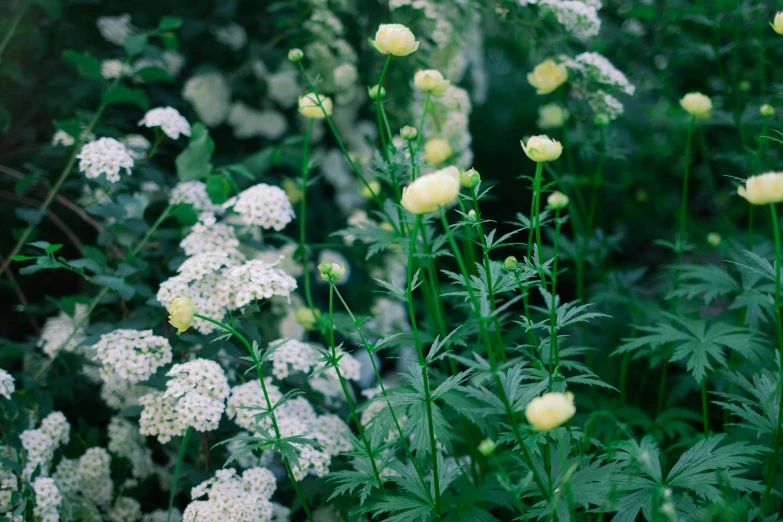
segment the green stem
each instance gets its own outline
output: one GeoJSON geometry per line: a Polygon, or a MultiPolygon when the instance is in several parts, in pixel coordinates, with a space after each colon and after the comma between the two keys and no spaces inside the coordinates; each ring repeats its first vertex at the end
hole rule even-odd
{"type": "Polygon", "coordinates": [[[344,156],[354,172],[360,179],[371,195],[373,199],[392,227],[399,232],[395,223],[384,207],[377,193],[372,188],[366,178],[361,172],[348,152],[346,147],[333,123],[332,119],[324,108],[318,95],[316,87],[309,78],[305,71],[301,61],[298,64],[301,72],[311,91],[315,94],[315,98],[318,106],[322,109],[325,119],[329,128],[344,156]]]}
{"type": "Polygon", "coordinates": [[[705,438],[709,435],[709,424],[708,420],[707,399],[707,394],[706,385],[707,379],[705,375],[701,383],[701,396],[702,406],[703,426],[705,438]]]}
{"type": "Polygon", "coordinates": [[[435,438],[432,410],[432,401],[428,373],[428,365],[424,356],[421,341],[417,327],[413,302],[413,291],[412,287],[413,277],[413,264],[416,240],[422,219],[420,215],[416,215],[415,223],[410,234],[410,238],[408,256],[406,297],[410,321],[417,353],[423,374],[425,398],[433,471],[433,479],[435,495],[435,510],[438,517],[441,512],[441,499],[437,455],[437,446],[435,438]]]}
{"type": "Polygon", "coordinates": [[[559,240],[561,224],[560,219],[560,208],[555,209],[555,231],[554,254],[551,279],[552,285],[550,311],[550,349],[551,349],[549,365],[550,381],[549,386],[551,391],[552,381],[552,376],[559,367],[559,358],[558,337],[556,319],[557,271],[559,251],[559,240]],[[554,367],[553,369],[552,357],[554,357],[554,367]]]}
{"type": "MultiPolygon", "coordinates": [[[[774,312],[780,369],[779,386],[783,383],[783,325],[781,318],[781,243],[778,218],[775,203],[769,205],[773,231],[776,257],[775,272],[775,283],[774,312]]],[[[777,470],[777,466],[783,434],[783,392],[779,391],[780,395],[777,419],[777,423],[772,455],[766,478],[766,487],[762,502],[762,506],[766,505],[777,470]]]]}
{"type": "MultiPolygon", "coordinates": [[[[492,463],[499,469],[501,475],[510,488],[514,489],[514,485],[508,473],[505,468],[493,453],[491,456],[492,463]]],[[[525,507],[520,499],[520,492],[516,491],[510,491],[514,498],[516,506],[522,516],[525,512],[525,507]]]]}
{"type": "Polygon", "coordinates": [[[341,374],[337,360],[337,356],[335,342],[334,321],[333,308],[334,281],[330,279],[329,308],[329,336],[331,355],[331,363],[336,373],[356,426],[364,445],[371,463],[372,469],[382,494],[386,494],[386,491],[377,468],[372,449],[367,439],[359,418],[356,412],[355,406],[348,389],[345,380],[341,374]]]}
{"type": "MultiPolygon", "coordinates": [[[[691,145],[695,124],[695,116],[691,116],[686,140],[685,159],[681,204],[679,216],[679,233],[677,243],[677,267],[675,276],[674,289],[677,290],[679,282],[680,272],[685,244],[685,240],[687,216],[687,207],[691,151],[691,145]]],[[[674,305],[675,313],[677,305],[677,298],[675,298],[674,305]]]]}
{"type": "Polygon", "coordinates": [[[420,149],[423,141],[423,132],[426,116],[429,110],[431,102],[431,94],[427,93],[423,106],[422,112],[417,130],[417,144],[420,149]]]}
{"type": "MultiPolygon", "coordinates": [[[[207,321],[225,330],[238,338],[248,351],[253,361],[270,417],[277,442],[281,441],[281,437],[275,414],[266,388],[261,365],[249,341],[232,326],[195,312],[194,317],[207,321]]],[[[288,472],[290,478],[309,521],[313,522],[309,507],[298,485],[287,458],[283,457],[283,462],[288,472]]]]}
{"type": "Polygon", "coordinates": [[[595,224],[595,220],[598,203],[598,195],[603,179],[603,169],[606,158],[605,126],[599,126],[600,145],[599,152],[599,158],[597,163],[596,170],[593,180],[591,194],[589,213],[587,221],[587,226],[588,236],[592,236],[595,224]]]}
{"type": "Polygon", "coordinates": [[[309,162],[309,145],[313,124],[313,120],[308,118],[308,122],[303,147],[302,172],[302,192],[300,210],[300,251],[302,257],[305,297],[308,306],[313,312],[314,308],[310,284],[310,272],[308,262],[306,235],[307,186],[310,169],[309,162]]]}
{"type": "Polygon", "coordinates": [[[392,59],[392,55],[390,53],[387,57],[378,82],[378,91],[375,102],[376,102],[376,108],[377,122],[381,144],[382,152],[385,162],[389,163],[387,139],[386,138],[385,129],[383,123],[381,105],[381,94],[385,77],[392,59]]]}
{"type": "Polygon", "coordinates": [[[187,444],[192,430],[192,426],[188,426],[182,439],[179,450],[172,480],[167,516],[167,522],[170,522],[172,509],[176,492],[176,488],[179,476],[181,465],[187,448],[187,444]]]}
{"type": "Polygon", "coordinates": [[[487,277],[487,281],[488,295],[493,316],[493,320],[496,332],[497,344],[500,350],[500,358],[505,363],[507,359],[498,316],[495,314],[496,306],[491,271],[491,263],[489,257],[489,251],[487,247],[481,223],[481,216],[479,208],[476,187],[472,187],[471,192],[477,225],[478,233],[483,254],[484,267],[487,277]]]}
{"type": "Polygon", "coordinates": [[[0,43],[0,64],[2,61],[2,56],[5,50],[12,38],[16,31],[18,26],[27,10],[30,4],[30,1],[25,1],[21,8],[19,12],[13,20],[6,34],[3,39],[0,43]]]}
{"type": "MultiPolygon", "coordinates": [[[[531,202],[531,209],[529,219],[530,220],[527,247],[527,256],[530,260],[532,256],[532,247],[534,235],[537,231],[539,222],[538,203],[543,167],[543,163],[537,161],[533,189],[533,194],[531,202]]],[[[538,255],[540,258],[540,245],[538,255]]]]}

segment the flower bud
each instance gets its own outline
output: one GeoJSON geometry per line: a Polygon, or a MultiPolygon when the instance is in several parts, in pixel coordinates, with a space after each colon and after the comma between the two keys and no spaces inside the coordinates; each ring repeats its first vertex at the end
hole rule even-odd
{"type": "Polygon", "coordinates": [[[440,138],[434,138],[427,141],[424,146],[424,159],[429,165],[436,166],[447,160],[452,154],[452,149],[447,140],[440,138]]]}
{"type": "Polygon", "coordinates": [[[783,201],[783,172],[769,172],[757,176],[753,176],[747,179],[745,186],[738,186],[738,194],[752,204],[759,205],[773,203],[777,203],[783,201]]]}
{"type": "Polygon", "coordinates": [[[322,95],[317,95],[314,93],[309,93],[299,98],[298,105],[299,112],[304,116],[311,119],[322,119],[332,115],[333,107],[332,99],[322,95]],[[321,106],[318,105],[320,101],[321,106]]]}
{"type": "Polygon", "coordinates": [[[526,155],[534,162],[546,162],[555,160],[560,157],[562,150],[562,145],[557,141],[551,139],[543,135],[541,136],[533,136],[528,139],[527,145],[521,140],[521,145],[526,155]]]}
{"type": "Polygon", "coordinates": [[[770,24],[774,31],[779,35],[783,35],[783,11],[776,13],[774,18],[774,22],[770,24]]]}
{"type": "Polygon", "coordinates": [[[299,307],[295,312],[295,318],[298,323],[307,330],[313,330],[320,316],[320,311],[317,309],[313,309],[305,307],[299,307]]]}
{"type": "Polygon", "coordinates": [[[553,392],[549,392],[533,399],[527,406],[524,414],[534,430],[539,432],[551,430],[561,425],[573,417],[576,411],[574,403],[574,395],[570,392],[565,393],[553,392]]]}
{"type": "Polygon", "coordinates": [[[470,209],[467,213],[467,215],[468,219],[472,221],[476,221],[476,213],[474,209],[470,209]]]}
{"type": "Polygon", "coordinates": [[[304,56],[304,54],[302,50],[297,48],[294,48],[288,51],[288,60],[295,63],[300,61],[304,56]]]}
{"type": "Polygon", "coordinates": [[[599,113],[594,116],[593,122],[596,127],[604,127],[608,126],[611,120],[608,115],[603,113],[599,113]]]}
{"type": "Polygon", "coordinates": [[[751,82],[747,80],[741,80],[738,85],[738,89],[742,92],[748,92],[751,90],[752,86],[751,82]]]}
{"type": "Polygon", "coordinates": [[[459,172],[456,167],[448,167],[419,177],[403,189],[401,204],[405,209],[414,214],[423,214],[432,212],[456,199],[460,191],[459,172]]]}
{"type": "Polygon", "coordinates": [[[537,126],[542,129],[550,129],[562,127],[569,118],[569,114],[568,110],[556,103],[552,103],[539,107],[538,114],[537,126]]]}
{"type": "Polygon", "coordinates": [[[532,72],[527,75],[527,80],[533,87],[537,89],[537,94],[541,95],[551,93],[567,81],[568,77],[567,67],[564,63],[558,64],[553,59],[548,59],[536,66],[532,72]]]}
{"type": "Polygon", "coordinates": [[[515,256],[512,255],[507,257],[504,261],[504,267],[508,270],[514,270],[518,268],[519,264],[519,263],[515,256]]]}
{"type": "Polygon", "coordinates": [[[555,191],[548,196],[547,201],[549,207],[556,210],[565,208],[569,204],[569,199],[566,195],[559,191],[555,191]]]}
{"type": "Polygon", "coordinates": [[[439,71],[432,69],[428,70],[419,70],[415,73],[414,80],[415,87],[421,91],[421,92],[428,93],[435,97],[442,97],[446,92],[450,85],[450,81],[445,79],[439,71]]]}
{"type": "MultiPolygon", "coordinates": [[[[378,96],[379,89],[379,85],[376,84],[368,89],[368,94],[371,100],[377,100],[378,96]]],[[[380,97],[382,98],[386,96],[386,92],[385,88],[381,87],[380,88],[380,97]]]]}
{"type": "Polygon", "coordinates": [[[760,114],[765,117],[770,117],[774,115],[775,114],[775,110],[772,106],[768,104],[765,104],[760,107],[760,114]]]}
{"type": "Polygon", "coordinates": [[[707,241],[711,246],[715,247],[719,246],[722,241],[722,237],[718,233],[712,232],[714,233],[709,233],[707,236],[707,241]]]}
{"type": "Polygon", "coordinates": [[[177,329],[177,335],[179,335],[189,328],[194,318],[195,310],[193,303],[189,297],[183,295],[183,296],[173,299],[171,305],[168,309],[169,317],[169,323],[177,329]]]}
{"type": "Polygon", "coordinates": [[[712,108],[712,102],[710,98],[703,94],[698,92],[693,92],[685,95],[680,101],[680,105],[690,114],[698,118],[707,118],[712,108]]]}
{"type": "Polygon", "coordinates": [[[328,260],[325,260],[318,264],[318,269],[321,274],[322,279],[329,281],[337,281],[341,279],[345,273],[345,269],[344,265],[339,265],[328,260]]]}
{"type": "Polygon", "coordinates": [[[492,455],[496,448],[496,444],[492,439],[486,438],[479,443],[478,447],[478,451],[484,456],[488,456],[492,455]]]}
{"type": "Polygon", "coordinates": [[[417,50],[420,43],[416,41],[414,34],[406,26],[399,24],[380,24],[375,36],[375,40],[371,40],[372,45],[382,54],[390,54],[396,56],[406,56],[417,50]]]}
{"type": "Polygon", "coordinates": [[[282,182],[282,187],[286,195],[291,203],[295,204],[301,201],[303,195],[301,185],[297,183],[293,180],[289,178],[284,178],[282,182]]]}
{"type": "Polygon", "coordinates": [[[416,139],[418,132],[416,128],[405,125],[400,131],[400,135],[403,139],[407,140],[411,140],[416,139]]]}
{"type": "Polygon", "coordinates": [[[360,193],[364,198],[370,199],[374,197],[373,194],[378,195],[380,192],[380,184],[378,180],[368,180],[368,184],[363,186],[360,193]]]}
{"type": "Polygon", "coordinates": [[[460,174],[460,182],[463,187],[469,188],[473,188],[479,184],[481,180],[479,173],[473,168],[465,171],[460,174]]]}

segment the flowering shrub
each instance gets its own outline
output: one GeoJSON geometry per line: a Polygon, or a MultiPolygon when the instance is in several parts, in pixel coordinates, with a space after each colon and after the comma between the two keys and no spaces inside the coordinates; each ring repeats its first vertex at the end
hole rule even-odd
{"type": "Polygon", "coordinates": [[[783,511],[783,340],[779,208],[783,193],[777,105],[783,16],[765,2],[588,0],[209,2],[81,2],[12,0],[0,6],[0,159],[2,315],[0,349],[0,521],[473,521],[518,520],[777,521],[783,511]]]}

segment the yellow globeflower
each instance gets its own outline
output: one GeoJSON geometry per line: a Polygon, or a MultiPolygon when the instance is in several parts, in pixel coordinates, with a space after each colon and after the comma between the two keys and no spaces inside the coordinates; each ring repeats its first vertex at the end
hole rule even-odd
{"type": "Polygon", "coordinates": [[[190,298],[183,295],[184,296],[173,299],[171,305],[168,309],[169,317],[169,323],[177,329],[177,335],[181,334],[189,328],[193,320],[195,312],[194,306],[190,298]]]}
{"type": "Polygon", "coordinates": [[[761,205],[773,203],[777,203],[783,201],[783,172],[769,172],[757,176],[753,176],[747,179],[745,186],[738,186],[738,194],[752,204],[761,205]]]}
{"type": "Polygon", "coordinates": [[[572,392],[563,393],[551,392],[535,398],[527,405],[525,412],[525,416],[535,431],[543,432],[553,429],[563,424],[574,416],[576,409],[574,403],[572,392]]]}
{"type": "Polygon", "coordinates": [[[331,117],[333,110],[333,104],[331,99],[322,95],[317,95],[314,93],[309,93],[299,98],[298,105],[299,112],[304,116],[311,119],[324,119],[327,115],[331,117]],[[320,101],[321,106],[318,105],[320,101]]]}
{"type": "Polygon", "coordinates": [[[520,143],[526,155],[534,162],[546,162],[555,160],[559,158],[562,152],[562,146],[559,141],[554,140],[544,135],[539,136],[533,136],[529,138],[526,145],[523,140],[520,143]]]}
{"type": "Polygon", "coordinates": [[[432,212],[456,199],[460,191],[459,170],[452,166],[419,177],[403,189],[401,204],[405,209],[414,214],[422,214],[432,212]]]}
{"type": "Polygon", "coordinates": [[[383,54],[389,54],[397,56],[406,56],[417,50],[420,43],[416,41],[414,34],[406,26],[399,24],[381,24],[378,29],[375,36],[375,40],[371,40],[374,47],[383,54]]]}
{"type": "Polygon", "coordinates": [[[783,10],[775,15],[773,23],[770,24],[774,31],[779,35],[783,35],[783,10]]]}
{"type": "Polygon", "coordinates": [[[452,149],[447,140],[440,138],[434,138],[427,141],[424,146],[424,159],[429,165],[436,166],[447,160],[452,154],[452,149]]]}
{"type": "Polygon", "coordinates": [[[561,128],[570,116],[568,110],[556,103],[552,103],[539,107],[538,114],[537,126],[542,129],[561,128]]]}
{"type": "Polygon", "coordinates": [[[547,202],[550,207],[554,209],[561,209],[565,208],[569,204],[569,200],[568,196],[558,191],[554,191],[556,192],[551,193],[547,199],[547,202]]]}
{"type": "Polygon", "coordinates": [[[536,66],[532,72],[527,75],[527,79],[530,84],[537,89],[537,94],[541,95],[551,93],[568,80],[568,72],[565,64],[557,64],[553,59],[548,59],[536,66]]]}
{"type": "Polygon", "coordinates": [[[428,70],[420,70],[415,73],[414,82],[416,88],[425,93],[428,93],[435,97],[442,97],[446,92],[450,85],[450,81],[445,79],[439,71],[432,69],[428,70]]]}
{"type": "Polygon", "coordinates": [[[710,98],[703,94],[698,92],[693,92],[685,95],[680,101],[680,105],[690,114],[698,118],[703,118],[708,117],[712,107],[712,102],[710,98]]]}

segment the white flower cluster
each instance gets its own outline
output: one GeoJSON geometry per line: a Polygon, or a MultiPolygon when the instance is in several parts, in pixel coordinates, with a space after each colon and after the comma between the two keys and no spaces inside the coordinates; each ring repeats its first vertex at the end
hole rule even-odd
{"type": "Polygon", "coordinates": [[[191,127],[187,120],[174,108],[168,106],[166,107],[161,107],[149,110],[138,124],[140,126],[144,126],[149,128],[158,127],[170,138],[175,140],[179,138],[180,134],[187,136],[191,136],[191,127]]]}
{"type": "Polygon", "coordinates": [[[230,391],[225,373],[217,362],[203,359],[196,359],[186,363],[174,365],[167,375],[173,378],[167,382],[165,393],[154,392],[142,398],[141,402],[144,406],[140,420],[140,434],[157,436],[161,443],[165,443],[173,436],[182,435],[187,427],[191,426],[198,431],[208,431],[216,429],[225,407],[224,402],[230,391]]]}
{"type": "Polygon", "coordinates": [[[135,161],[126,147],[116,139],[104,137],[84,145],[76,157],[80,160],[79,167],[80,171],[84,172],[87,178],[94,179],[105,173],[107,182],[115,183],[119,181],[121,170],[125,169],[126,173],[130,174],[135,161]]]}
{"type": "Polygon", "coordinates": [[[273,110],[269,110],[259,111],[241,102],[234,102],[230,110],[227,122],[232,126],[235,137],[242,139],[246,139],[254,137],[263,137],[272,140],[276,140],[283,136],[288,129],[288,125],[287,121],[283,115],[277,111],[273,110]]]}
{"type": "Polygon", "coordinates": [[[259,260],[251,260],[242,265],[226,269],[222,274],[225,291],[229,299],[231,309],[241,308],[257,300],[270,298],[274,296],[288,297],[297,286],[296,280],[274,266],[259,260]]]}
{"type": "Polygon", "coordinates": [[[192,103],[199,118],[206,126],[213,127],[219,125],[225,121],[230,108],[231,89],[222,74],[214,72],[197,75],[189,79],[185,84],[182,95],[186,99],[192,103]]]}
{"type": "Polygon", "coordinates": [[[101,391],[101,399],[112,409],[119,410],[138,405],[140,398],[149,393],[152,389],[147,386],[132,383],[116,375],[102,377],[104,381],[101,391]]]}
{"type": "Polygon", "coordinates": [[[616,119],[623,114],[624,110],[623,104],[613,96],[600,89],[589,94],[587,98],[588,105],[595,114],[601,114],[606,115],[609,119],[611,121],[616,119]]]}
{"type": "Polygon", "coordinates": [[[0,369],[0,396],[10,399],[12,394],[15,392],[15,388],[14,379],[12,375],[4,369],[0,369]]]}
{"type": "Polygon", "coordinates": [[[151,144],[147,138],[138,134],[130,134],[119,140],[128,150],[129,154],[133,157],[134,161],[140,161],[146,158],[148,152],[151,146],[151,144]]]}
{"type": "Polygon", "coordinates": [[[127,64],[121,60],[117,59],[109,59],[101,62],[101,75],[103,78],[108,80],[126,77],[132,74],[132,68],[127,64]]]}
{"type": "Polygon", "coordinates": [[[131,23],[131,15],[127,14],[114,17],[110,16],[99,17],[96,22],[98,30],[102,37],[108,41],[117,45],[122,45],[127,37],[135,33],[136,29],[131,23]]]}
{"type": "Polygon", "coordinates": [[[129,329],[118,329],[101,336],[99,340],[93,347],[96,351],[96,359],[102,362],[101,375],[106,381],[112,380],[112,376],[116,375],[132,383],[136,383],[148,380],[158,368],[172,361],[172,349],[168,340],[164,337],[153,335],[152,330],[141,331],[129,329]]]}
{"type": "Polygon", "coordinates": [[[597,11],[601,8],[601,4],[600,0],[541,0],[538,2],[544,12],[549,12],[555,15],[558,21],[564,28],[568,32],[580,39],[585,39],[597,35],[600,31],[601,23],[597,11]]]}
{"type": "Polygon", "coordinates": [[[182,515],[178,508],[172,507],[170,519],[169,519],[168,511],[163,509],[159,509],[147,514],[144,514],[141,519],[141,522],[182,522],[182,515]]]}
{"type": "Polygon", "coordinates": [[[272,372],[275,377],[281,380],[286,378],[293,372],[302,372],[309,373],[320,357],[319,353],[307,343],[291,339],[280,339],[269,344],[276,347],[275,351],[271,354],[270,359],[273,365],[272,372]]]}
{"type": "Polygon", "coordinates": [[[54,146],[62,145],[67,147],[73,145],[75,142],[75,138],[61,129],[58,129],[53,136],[51,144],[54,146]]]}
{"type": "Polygon", "coordinates": [[[215,37],[216,41],[227,46],[233,51],[237,51],[244,47],[247,41],[247,34],[245,29],[240,24],[232,23],[225,26],[214,28],[211,31],[215,37]]]}
{"type": "Polygon", "coordinates": [[[183,203],[192,205],[195,211],[200,212],[215,212],[221,206],[213,204],[207,192],[205,183],[200,181],[179,182],[172,190],[169,199],[170,203],[175,204],[183,203]]]}
{"type": "Polygon", "coordinates": [[[106,519],[110,522],[123,522],[136,521],[140,519],[142,514],[140,503],[133,498],[125,496],[117,498],[117,499],[112,506],[106,513],[106,519]]]}
{"type": "Polygon", "coordinates": [[[599,53],[591,52],[586,52],[578,55],[572,60],[567,61],[567,65],[572,69],[579,72],[586,80],[609,86],[629,95],[635,94],[635,86],[631,84],[625,75],[620,71],[605,57],[599,53]]]}
{"type": "Polygon", "coordinates": [[[77,460],[73,460],[65,458],[60,461],[53,476],[61,492],[66,496],[80,494],[84,499],[93,504],[105,508],[111,503],[114,491],[114,484],[112,480],[110,471],[111,457],[105,448],[93,447],[86,450],[84,454],[77,460]]]}
{"type": "Polygon", "coordinates": [[[276,489],[276,481],[273,474],[265,468],[249,468],[239,477],[235,469],[223,469],[216,472],[215,477],[203,482],[191,490],[191,495],[194,500],[187,507],[183,515],[183,522],[239,521],[256,521],[261,522],[273,520],[274,509],[270,499],[276,489]],[[206,500],[196,500],[206,496],[206,500]]]}
{"type": "Polygon", "coordinates": [[[44,522],[59,522],[58,507],[62,501],[62,497],[53,479],[45,477],[38,477],[33,483],[33,487],[35,494],[35,501],[34,514],[37,520],[44,522]]]}
{"type": "Polygon", "coordinates": [[[266,229],[273,229],[280,232],[295,216],[293,208],[285,192],[281,188],[260,183],[245,190],[224,204],[224,208],[231,208],[239,214],[244,224],[260,226],[266,229]]]}
{"type": "Polygon", "coordinates": [[[145,444],[145,439],[139,432],[138,425],[124,418],[113,416],[108,425],[108,449],[116,455],[127,459],[131,464],[133,478],[143,479],[152,474],[154,470],[151,450],[145,444]]]}
{"type": "MultiPolygon", "coordinates": [[[[351,445],[348,438],[349,428],[339,417],[332,415],[317,415],[311,404],[301,396],[288,401],[274,411],[281,437],[287,437],[298,435],[316,440],[321,446],[320,451],[309,445],[294,444],[299,454],[300,465],[293,468],[295,478],[301,481],[308,473],[321,477],[327,474],[333,457],[350,449],[351,445]]],[[[258,421],[254,418],[256,414],[267,411],[267,406],[260,384],[256,379],[232,388],[227,404],[226,414],[240,427],[252,433],[258,432],[258,427],[268,430],[272,429],[271,418],[266,417],[258,421]]],[[[271,378],[266,378],[265,384],[270,400],[273,405],[283,397],[278,387],[272,384],[271,378]]]]}
{"type": "Polygon", "coordinates": [[[76,330],[76,326],[85,320],[87,313],[87,305],[77,304],[74,313],[74,318],[62,312],[56,317],[49,318],[44,325],[37,346],[42,348],[44,352],[50,357],[55,357],[59,350],[63,350],[69,352],[75,352],[79,347],[86,337],[83,330],[87,325],[86,321],[82,327],[76,330]]]}
{"type": "Polygon", "coordinates": [[[179,246],[184,250],[186,255],[191,256],[201,253],[206,253],[218,251],[230,253],[235,252],[241,256],[238,251],[240,243],[234,230],[230,225],[219,223],[208,224],[201,222],[194,225],[191,229],[190,233],[181,241],[179,246]]]}
{"type": "MultiPolygon", "coordinates": [[[[139,71],[146,68],[153,67],[161,68],[167,71],[172,78],[177,77],[181,71],[185,63],[185,57],[176,51],[166,50],[161,53],[160,58],[145,57],[138,59],[134,65],[134,70],[139,71]]],[[[137,76],[136,81],[142,81],[137,76]]]]}
{"type": "Polygon", "coordinates": [[[295,258],[295,254],[299,246],[295,243],[291,242],[284,245],[277,249],[272,249],[259,252],[255,255],[255,258],[271,265],[276,265],[281,270],[293,277],[300,277],[303,273],[303,265],[295,258]]]}
{"type": "Polygon", "coordinates": [[[375,327],[380,334],[385,336],[398,332],[405,332],[410,331],[409,315],[403,304],[398,300],[386,298],[379,298],[372,305],[371,310],[375,327]]]}
{"type": "Polygon", "coordinates": [[[69,432],[71,427],[61,412],[51,412],[42,422],[40,428],[22,431],[20,438],[27,455],[26,464],[22,475],[28,480],[37,466],[41,467],[41,476],[49,476],[49,467],[54,456],[54,452],[59,446],[67,444],[70,439],[69,432]]]}

